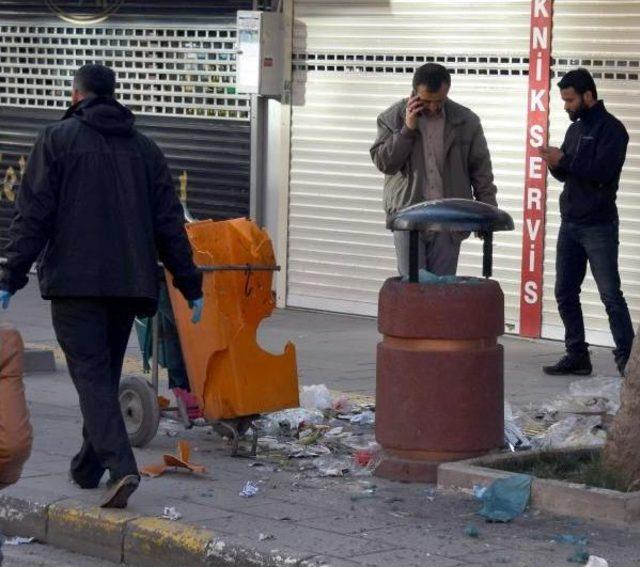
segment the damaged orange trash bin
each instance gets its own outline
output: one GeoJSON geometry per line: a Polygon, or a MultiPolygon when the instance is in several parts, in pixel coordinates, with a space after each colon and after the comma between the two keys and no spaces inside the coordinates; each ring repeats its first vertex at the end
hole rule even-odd
{"type": "Polygon", "coordinates": [[[15,483],[19,480],[24,464],[30,456],[32,443],[32,429],[29,419],[29,413],[25,398],[23,382],[23,360],[24,348],[21,336],[17,330],[9,327],[0,327],[0,489],[15,483]]]}
{"type": "Polygon", "coordinates": [[[263,350],[256,342],[257,330],[262,320],[270,315],[276,306],[271,282],[276,265],[271,240],[266,232],[248,219],[241,218],[227,221],[200,221],[187,224],[186,228],[194,253],[194,262],[204,270],[203,287],[205,305],[200,323],[195,326],[191,321],[191,312],[186,301],[171,284],[171,276],[167,275],[168,287],[192,394],[196,394],[206,420],[226,420],[276,411],[299,406],[298,382],[295,347],[290,343],[286,344],[283,355],[275,355],[263,350]]]}

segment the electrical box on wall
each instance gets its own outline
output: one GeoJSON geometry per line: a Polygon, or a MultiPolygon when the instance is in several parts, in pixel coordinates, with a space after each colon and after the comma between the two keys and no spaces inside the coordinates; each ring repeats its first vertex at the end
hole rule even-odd
{"type": "Polygon", "coordinates": [[[238,45],[236,86],[238,93],[272,96],[278,96],[282,93],[283,71],[283,43],[284,19],[281,13],[255,11],[237,11],[237,37],[238,45]]]}

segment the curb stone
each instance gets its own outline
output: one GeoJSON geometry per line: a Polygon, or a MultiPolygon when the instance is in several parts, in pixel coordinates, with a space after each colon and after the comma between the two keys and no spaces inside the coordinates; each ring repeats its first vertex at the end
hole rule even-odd
{"type": "Polygon", "coordinates": [[[139,516],[123,511],[115,511],[89,506],[73,500],[67,500],[60,503],[50,505],[48,509],[48,520],[46,541],[53,546],[118,563],[122,561],[125,530],[128,522],[135,520],[139,516]]]}
{"type": "Polygon", "coordinates": [[[233,538],[191,525],[150,517],[142,517],[123,511],[106,510],[71,500],[48,504],[38,504],[26,498],[2,495],[0,499],[0,533],[25,537],[35,537],[38,541],[71,551],[116,562],[141,567],[175,567],[180,564],[195,567],[318,567],[327,563],[315,561],[317,554],[281,552],[276,549],[266,553],[235,543],[233,538]]]}

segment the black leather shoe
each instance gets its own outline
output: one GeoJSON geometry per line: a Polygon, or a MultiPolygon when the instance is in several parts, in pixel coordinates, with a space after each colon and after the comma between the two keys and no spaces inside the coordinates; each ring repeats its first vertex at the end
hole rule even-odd
{"type": "Polygon", "coordinates": [[[621,377],[625,377],[625,371],[628,359],[623,359],[625,360],[620,360],[616,362],[616,365],[618,370],[621,377]]]}
{"type": "Polygon", "coordinates": [[[586,376],[592,374],[592,367],[589,354],[581,355],[572,355],[568,354],[563,357],[556,364],[549,366],[544,366],[543,369],[544,373],[548,375],[558,376],[567,375],[575,375],[586,376]]]}
{"type": "Polygon", "coordinates": [[[100,507],[105,508],[126,508],[129,498],[138,487],[139,486],[140,478],[136,475],[127,475],[112,484],[112,488],[108,489],[107,493],[100,504],[100,507]]]}

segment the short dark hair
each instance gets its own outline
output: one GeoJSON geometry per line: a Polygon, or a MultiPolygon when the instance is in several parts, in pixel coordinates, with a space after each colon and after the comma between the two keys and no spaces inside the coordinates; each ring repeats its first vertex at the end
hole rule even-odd
{"type": "Polygon", "coordinates": [[[588,91],[592,92],[594,99],[598,99],[596,86],[593,78],[587,69],[581,68],[580,68],[567,72],[558,83],[558,87],[561,89],[573,88],[578,94],[583,95],[588,91]]]}
{"type": "Polygon", "coordinates": [[[116,86],[116,76],[113,70],[105,66],[98,64],[87,64],[78,69],[74,75],[74,87],[83,94],[92,94],[97,96],[114,97],[116,86]]]}
{"type": "Polygon", "coordinates": [[[416,69],[413,79],[413,87],[415,91],[421,84],[427,87],[428,91],[433,92],[439,91],[443,84],[450,86],[451,84],[451,77],[449,71],[442,65],[435,63],[428,63],[416,69]]]}

